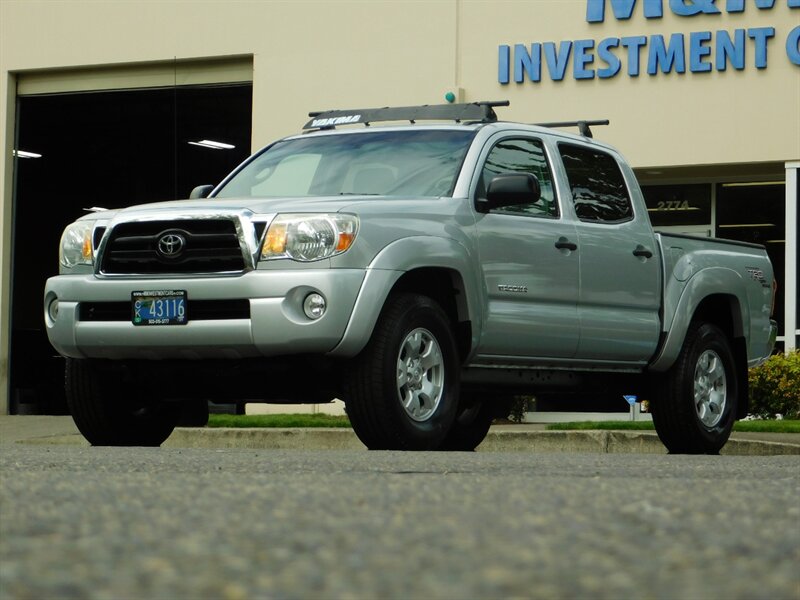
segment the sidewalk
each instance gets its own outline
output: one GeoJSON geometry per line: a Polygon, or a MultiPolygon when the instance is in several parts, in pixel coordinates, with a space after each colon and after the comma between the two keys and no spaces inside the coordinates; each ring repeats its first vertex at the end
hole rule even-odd
{"type": "MultiPolygon", "coordinates": [[[[478,450],[486,451],[571,452],[608,453],[638,453],[663,454],[667,452],[654,432],[626,431],[547,431],[544,424],[494,425],[478,450]]],[[[211,428],[178,428],[165,443],[164,447],[195,448],[239,448],[324,450],[329,449],[365,449],[350,429],[281,429],[259,428],[245,429],[211,428]]],[[[0,446],[22,443],[34,444],[88,446],[69,416],[0,416],[0,446]]],[[[770,455],[785,454],[800,455],[800,434],[744,433],[734,432],[721,454],[734,455],[770,455]]]]}

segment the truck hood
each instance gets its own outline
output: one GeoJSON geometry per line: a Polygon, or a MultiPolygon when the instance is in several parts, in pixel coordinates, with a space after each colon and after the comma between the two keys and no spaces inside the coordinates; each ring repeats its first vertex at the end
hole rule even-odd
{"type": "Polygon", "coordinates": [[[275,198],[238,198],[185,200],[143,204],[120,209],[94,212],[83,216],[80,220],[125,220],[143,217],[156,219],[162,212],[166,218],[174,218],[179,215],[191,215],[248,212],[253,214],[298,213],[357,211],[361,205],[396,203],[415,201],[437,202],[438,198],[416,198],[392,196],[346,196],[275,198]]]}

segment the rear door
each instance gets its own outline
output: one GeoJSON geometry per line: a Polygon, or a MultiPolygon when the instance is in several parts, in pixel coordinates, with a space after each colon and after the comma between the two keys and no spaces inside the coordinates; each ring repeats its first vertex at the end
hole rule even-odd
{"type": "Polygon", "coordinates": [[[580,336],[576,357],[580,359],[642,362],[652,357],[659,337],[660,271],[656,242],[646,214],[637,214],[633,206],[644,207],[643,201],[632,203],[632,191],[638,193],[632,172],[623,166],[615,155],[594,146],[560,142],[558,148],[568,182],[576,224],[580,262],[580,290],[578,300],[580,336]]]}
{"type": "Polygon", "coordinates": [[[491,138],[484,151],[481,171],[475,194],[481,197],[492,178],[501,173],[533,173],[540,182],[541,198],[535,203],[492,210],[489,214],[477,214],[477,232],[480,260],[487,299],[483,333],[478,353],[483,358],[508,356],[517,359],[540,357],[571,358],[575,353],[578,341],[578,256],[570,249],[577,240],[574,224],[564,219],[557,195],[550,161],[542,141],[533,135],[505,133],[491,138]]]}

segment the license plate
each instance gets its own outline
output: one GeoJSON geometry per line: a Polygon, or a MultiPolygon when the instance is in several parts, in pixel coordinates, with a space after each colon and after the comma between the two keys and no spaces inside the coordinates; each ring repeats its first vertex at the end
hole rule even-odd
{"type": "Polygon", "coordinates": [[[131,296],[132,310],[132,323],[137,326],[145,326],[182,325],[188,323],[187,307],[186,303],[187,295],[185,290],[153,290],[151,291],[134,291],[131,296]]]}

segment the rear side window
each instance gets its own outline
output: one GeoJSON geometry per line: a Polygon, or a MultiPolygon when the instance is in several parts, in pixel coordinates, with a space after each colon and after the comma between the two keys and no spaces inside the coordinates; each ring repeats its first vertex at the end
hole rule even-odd
{"type": "Polygon", "coordinates": [[[478,186],[478,194],[482,196],[493,178],[499,174],[518,173],[532,173],[538,180],[540,185],[541,193],[539,200],[535,203],[517,206],[510,206],[492,211],[544,217],[558,217],[558,209],[553,182],[550,170],[541,141],[534,139],[506,139],[496,144],[492,149],[487,157],[478,186]]]}
{"type": "Polygon", "coordinates": [[[607,153],[590,148],[569,144],[559,144],[559,149],[569,182],[576,214],[581,221],[615,223],[629,220],[634,216],[629,193],[619,166],[614,158],[607,153]]]}

